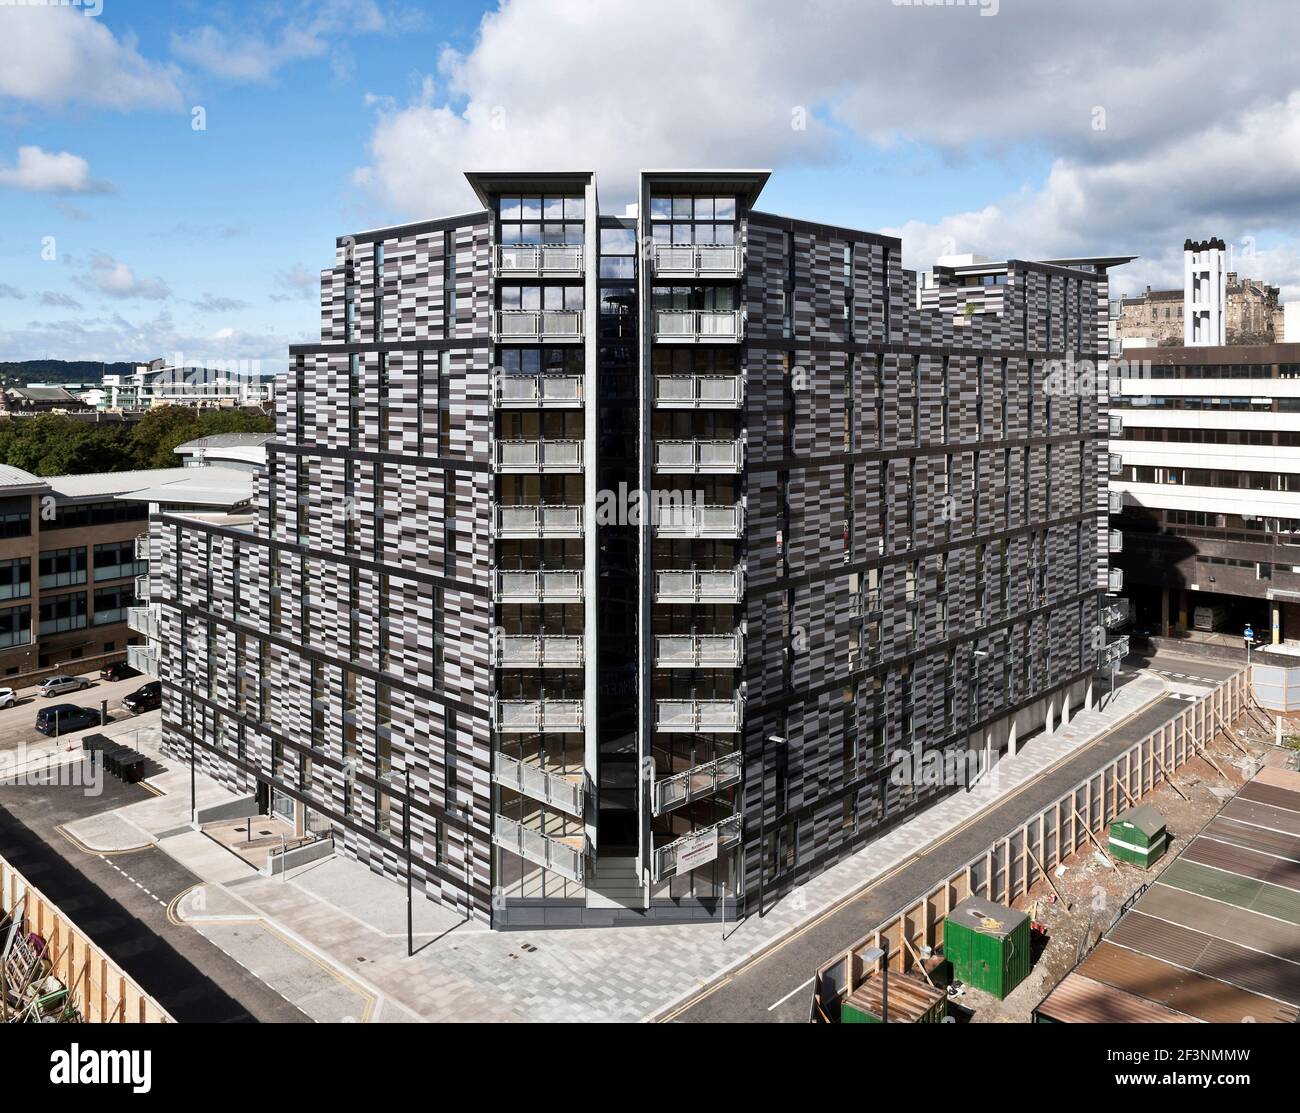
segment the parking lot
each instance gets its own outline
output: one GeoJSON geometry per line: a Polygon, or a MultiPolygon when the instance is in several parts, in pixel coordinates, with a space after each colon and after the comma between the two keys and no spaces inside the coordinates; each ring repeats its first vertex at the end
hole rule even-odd
{"type": "MultiPolygon", "coordinates": [[[[88,689],[49,698],[40,697],[36,686],[18,689],[16,706],[0,710],[0,753],[36,743],[48,745],[51,739],[35,729],[36,714],[41,707],[66,703],[97,710],[102,701],[107,701],[108,723],[118,723],[133,717],[120,706],[122,699],[152,679],[143,675],[112,683],[100,681],[96,673],[85,674],[91,685],[88,689]]],[[[69,737],[77,738],[94,727],[72,733],[69,737]]]]}

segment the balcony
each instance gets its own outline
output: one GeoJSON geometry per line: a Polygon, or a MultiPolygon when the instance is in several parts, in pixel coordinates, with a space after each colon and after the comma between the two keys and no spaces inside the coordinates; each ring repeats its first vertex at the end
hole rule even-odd
{"type": "Polygon", "coordinates": [[[736,733],[740,731],[743,714],[743,702],[738,696],[731,700],[656,700],[655,705],[655,730],[668,733],[736,733]]]}
{"type": "Polygon", "coordinates": [[[737,752],[704,764],[690,768],[679,773],[655,779],[652,786],[653,813],[657,815],[686,803],[709,796],[740,781],[742,773],[742,755],[737,752]]]}
{"type": "Polygon", "coordinates": [[[655,375],[654,380],[654,406],[661,409],[737,409],[742,405],[744,397],[744,377],[739,375],[655,375]]]}
{"type": "Polygon", "coordinates": [[[700,829],[654,850],[653,861],[654,880],[659,881],[713,861],[717,855],[739,843],[742,830],[741,816],[736,815],[710,827],[700,829]]]}
{"type": "Polygon", "coordinates": [[[1107,492],[1109,513],[1114,514],[1118,514],[1123,512],[1124,500],[1122,491],[1113,490],[1107,492]]]}
{"type": "Polygon", "coordinates": [[[744,440],[663,440],[654,442],[654,469],[661,474],[738,474],[743,466],[744,440]]]}
{"type": "Polygon", "coordinates": [[[743,268],[743,253],[740,245],[679,245],[653,244],[652,249],[652,264],[655,277],[664,278],[703,278],[736,279],[742,276],[743,268]]]}
{"type": "Polygon", "coordinates": [[[135,577],[135,598],[148,601],[151,596],[151,586],[150,579],[147,575],[135,577]]]}
{"type": "Polygon", "coordinates": [[[666,343],[732,343],[740,341],[743,336],[743,319],[740,310],[704,311],[656,310],[654,317],[654,341],[666,343]]]}
{"type": "Polygon", "coordinates": [[[705,570],[673,570],[655,571],[655,603],[735,604],[742,600],[744,589],[744,573],[741,567],[730,570],[713,571],[705,570]]]}
{"type": "Polygon", "coordinates": [[[565,278],[582,277],[584,270],[583,245],[551,244],[529,245],[497,245],[495,273],[503,278],[544,277],[565,278]]]}
{"type": "Polygon", "coordinates": [[[1122,590],[1124,581],[1123,570],[1118,568],[1112,568],[1108,570],[1108,581],[1107,588],[1112,593],[1116,593],[1122,590]]]}
{"type": "Polygon", "coordinates": [[[581,668],[584,661],[584,642],[582,636],[538,635],[499,635],[494,640],[493,664],[500,668],[529,668],[542,669],[581,668]]]}
{"type": "Polygon", "coordinates": [[[1131,620],[1132,616],[1130,600],[1123,598],[1107,598],[1102,601],[1100,612],[1100,622],[1104,629],[1109,630],[1122,626],[1131,620]]]}
{"type": "Polygon", "coordinates": [[[579,375],[549,374],[500,374],[494,378],[494,403],[497,408],[507,409],[558,408],[581,408],[584,398],[584,378],[579,375]]]}
{"type": "Polygon", "coordinates": [[[1117,477],[1121,475],[1123,471],[1123,461],[1121,456],[1117,454],[1108,454],[1108,474],[1112,477],[1117,477]]]}
{"type": "Polygon", "coordinates": [[[1118,554],[1123,552],[1123,532],[1116,530],[1111,530],[1108,536],[1108,552],[1111,554],[1118,554]]]}
{"type": "Polygon", "coordinates": [[[493,317],[494,339],[499,343],[577,342],[583,339],[583,312],[576,310],[497,310],[493,317]]]}
{"type": "Polygon", "coordinates": [[[580,818],[584,816],[584,778],[582,772],[570,774],[548,772],[533,764],[498,752],[493,756],[496,781],[501,786],[580,818]]]}
{"type": "Polygon", "coordinates": [[[154,677],[158,676],[158,644],[151,643],[145,645],[127,646],[127,664],[144,675],[154,677]]]}
{"type": "Polygon", "coordinates": [[[159,611],[156,605],[147,605],[127,608],[127,620],[128,628],[153,640],[157,640],[159,636],[159,611]]]}
{"type": "Polygon", "coordinates": [[[494,818],[493,843],[527,860],[578,883],[584,882],[587,847],[586,835],[550,837],[534,829],[526,827],[498,813],[494,818]]]}
{"type": "Polygon", "coordinates": [[[583,469],[583,442],[563,440],[497,440],[495,444],[495,468],[498,473],[517,474],[567,474],[580,473],[583,469]]]}
{"type": "Polygon", "coordinates": [[[580,733],[584,726],[584,706],[582,701],[549,699],[535,700],[513,700],[497,699],[494,704],[493,724],[497,732],[512,734],[561,733],[580,733]]]}
{"type": "Polygon", "coordinates": [[[1108,415],[1109,417],[1109,436],[1112,438],[1117,438],[1121,436],[1123,431],[1123,417],[1119,414],[1112,413],[1108,415]]]}
{"type": "Polygon", "coordinates": [[[134,559],[138,561],[148,561],[150,558],[149,545],[149,539],[148,534],[134,537],[134,559]]]}
{"type": "Polygon", "coordinates": [[[658,506],[655,513],[654,530],[655,535],[662,538],[697,539],[738,539],[743,535],[744,519],[744,505],[725,506],[691,505],[670,504],[658,506]]]}
{"type": "Polygon", "coordinates": [[[497,569],[494,575],[494,601],[498,603],[580,603],[584,597],[582,571],[553,570],[535,571],[509,571],[497,569]]]}
{"type": "Polygon", "coordinates": [[[494,522],[495,536],[500,539],[576,539],[583,537],[583,506],[540,506],[536,505],[508,506],[497,505],[494,522]]]}
{"type": "Polygon", "coordinates": [[[735,668],[742,663],[743,655],[742,636],[738,633],[718,635],[656,635],[654,639],[654,667],[667,669],[682,668],[735,668]]]}

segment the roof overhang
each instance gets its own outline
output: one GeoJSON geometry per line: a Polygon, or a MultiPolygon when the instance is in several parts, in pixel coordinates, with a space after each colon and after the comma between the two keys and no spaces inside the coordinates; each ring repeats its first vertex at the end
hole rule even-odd
{"type": "Polygon", "coordinates": [[[582,192],[594,178],[594,171],[539,171],[518,170],[514,171],[466,171],[465,176],[479,201],[487,209],[492,209],[492,198],[507,193],[544,193],[549,190],[568,192],[582,192]]]}
{"type": "Polygon", "coordinates": [[[768,169],[660,169],[656,170],[641,170],[643,185],[673,189],[688,189],[694,192],[713,192],[736,195],[743,203],[745,208],[752,208],[771,175],[772,171],[768,169]]]}

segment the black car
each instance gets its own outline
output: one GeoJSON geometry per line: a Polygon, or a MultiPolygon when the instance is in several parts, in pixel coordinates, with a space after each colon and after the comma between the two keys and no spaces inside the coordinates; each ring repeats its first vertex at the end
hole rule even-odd
{"type": "Polygon", "coordinates": [[[38,731],[47,735],[57,736],[84,729],[88,727],[100,725],[100,714],[98,710],[80,707],[72,704],[58,704],[42,707],[37,713],[35,726],[38,731]]]}
{"type": "Polygon", "coordinates": [[[102,667],[100,671],[101,680],[112,682],[128,679],[140,675],[139,671],[122,660],[102,667]]]}
{"type": "Polygon", "coordinates": [[[144,685],[124,698],[122,704],[125,709],[132,713],[139,713],[161,707],[161,683],[157,680],[144,685]]]}

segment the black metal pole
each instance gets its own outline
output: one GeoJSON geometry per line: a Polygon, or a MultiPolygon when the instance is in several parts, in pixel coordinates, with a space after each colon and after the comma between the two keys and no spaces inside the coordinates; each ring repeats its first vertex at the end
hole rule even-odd
{"type": "Polygon", "coordinates": [[[764,918],[765,911],[766,838],[766,758],[768,739],[765,733],[763,740],[760,759],[760,830],[759,887],[759,919],[764,918]]]}
{"type": "Polygon", "coordinates": [[[406,857],[407,934],[408,940],[408,957],[412,957],[414,952],[413,945],[412,863],[410,820],[411,798],[409,764],[404,768],[405,778],[404,825],[404,846],[406,857]]]}
{"type": "Polygon", "coordinates": [[[191,821],[195,822],[197,817],[196,794],[195,749],[195,744],[193,738],[191,738],[190,747],[191,769],[191,821]]]}

